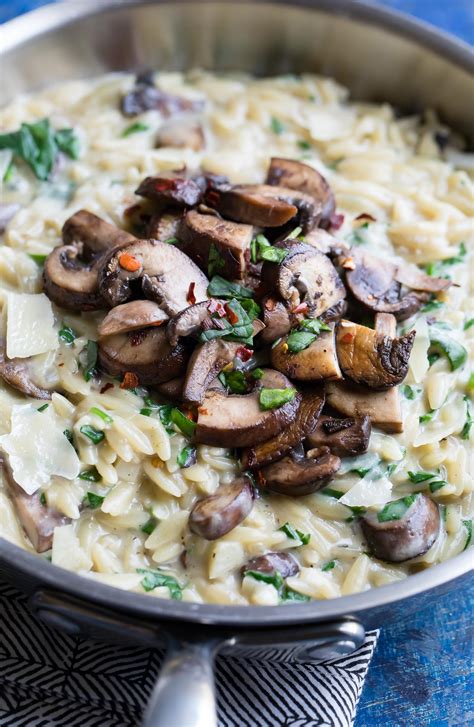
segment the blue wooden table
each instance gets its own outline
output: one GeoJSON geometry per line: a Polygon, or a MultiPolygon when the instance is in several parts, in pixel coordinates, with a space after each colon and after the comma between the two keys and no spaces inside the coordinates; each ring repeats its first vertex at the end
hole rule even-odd
{"type": "MultiPolygon", "coordinates": [[[[362,696],[356,721],[356,727],[426,727],[474,725],[473,623],[474,583],[471,588],[448,596],[434,604],[432,608],[410,617],[406,622],[389,625],[383,629],[362,696]]],[[[474,43],[474,0],[379,0],[381,4],[412,14],[462,38],[467,42],[474,43]]],[[[3,0],[0,4],[0,22],[44,4],[47,0],[3,0]]]]}

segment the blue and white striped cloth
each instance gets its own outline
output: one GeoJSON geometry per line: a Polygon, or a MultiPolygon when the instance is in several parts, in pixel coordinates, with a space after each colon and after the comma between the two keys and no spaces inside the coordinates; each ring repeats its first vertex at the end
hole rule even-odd
{"type": "MultiPolygon", "coordinates": [[[[93,642],[64,635],[43,625],[28,610],[25,597],[9,585],[0,581],[0,726],[5,727],[134,727],[140,724],[141,715],[159,672],[162,656],[158,650],[139,647],[131,648],[93,642]]],[[[217,688],[219,727],[351,727],[357,705],[379,632],[369,632],[363,646],[351,656],[316,664],[291,664],[280,654],[277,659],[256,660],[224,658],[217,659],[217,688]]],[[[187,727],[181,724],[168,727],[187,727]]]]}

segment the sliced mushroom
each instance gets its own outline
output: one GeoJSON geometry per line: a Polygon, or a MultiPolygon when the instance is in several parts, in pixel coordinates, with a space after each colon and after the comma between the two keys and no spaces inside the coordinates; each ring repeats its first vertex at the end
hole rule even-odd
{"type": "Polygon", "coordinates": [[[326,310],[321,316],[321,321],[327,324],[331,322],[338,322],[346,313],[348,306],[347,299],[341,299],[340,301],[326,310]]]}
{"type": "Polygon", "coordinates": [[[350,253],[350,248],[341,240],[328,233],[327,231],[320,228],[315,228],[304,235],[304,242],[309,245],[316,248],[323,253],[332,256],[346,254],[346,255],[350,253]]]}
{"type": "Polygon", "coordinates": [[[183,211],[173,208],[169,208],[164,211],[153,214],[150,219],[147,225],[146,232],[148,238],[155,239],[170,244],[170,240],[176,241],[176,239],[181,222],[183,211]]]}
{"type": "Polygon", "coordinates": [[[261,343],[268,344],[273,342],[289,333],[292,324],[290,314],[287,308],[282,302],[271,296],[266,296],[262,301],[261,310],[262,308],[262,317],[265,328],[262,332],[259,339],[261,343]]]}
{"type": "MultiPolygon", "coordinates": [[[[249,447],[269,439],[277,434],[295,418],[302,397],[296,392],[293,399],[278,408],[263,411],[259,402],[259,389],[255,390],[247,395],[227,395],[219,391],[208,390],[202,404],[199,408],[195,438],[197,442],[212,445],[226,447],[249,447]]],[[[278,389],[293,388],[291,383],[284,375],[267,368],[259,382],[261,387],[278,389]]]]}
{"type": "Polygon", "coordinates": [[[115,334],[99,339],[99,363],[102,369],[112,376],[121,376],[127,373],[136,374],[141,385],[151,385],[165,382],[182,375],[186,368],[188,356],[188,348],[181,343],[172,349],[167,339],[164,328],[147,328],[127,333],[115,334]]]}
{"type": "Polygon", "coordinates": [[[204,328],[207,321],[211,325],[211,313],[209,309],[210,302],[206,300],[188,307],[181,311],[171,318],[166,328],[167,336],[172,346],[176,345],[181,337],[193,336],[204,328]]]}
{"type": "Polygon", "coordinates": [[[155,390],[163,396],[172,401],[181,401],[182,397],[182,393],[184,382],[184,377],[179,377],[160,384],[155,384],[155,390]]]}
{"type": "Polygon", "coordinates": [[[90,262],[83,262],[81,254],[81,247],[76,245],[58,246],[48,255],[45,261],[43,273],[43,289],[50,300],[60,307],[75,311],[90,311],[105,308],[106,304],[99,291],[98,282],[99,269],[102,261],[99,256],[90,262]]]}
{"type": "Polygon", "coordinates": [[[0,378],[14,388],[33,398],[42,399],[51,399],[52,391],[54,391],[54,386],[49,390],[44,387],[43,383],[36,380],[35,372],[31,358],[15,358],[11,359],[7,358],[6,353],[5,340],[0,337],[0,378]]]}
{"type": "Polygon", "coordinates": [[[220,338],[198,345],[194,350],[189,361],[182,395],[184,401],[195,404],[199,404],[203,401],[206,391],[211,383],[227,364],[231,363],[236,356],[241,344],[224,341],[220,338]]]}
{"type": "Polygon", "coordinates": [[[299,445],[316,427],[320,413],[324,404],[324,390],[316,388],[311,392],[304,392],[295,419],[276,436],[250,448],[243,450],[241,457],[243,469],[257,469],[281,459],[299,445]]]}
{"type": "Polygon", "coordinates": [[[143,74],[137,77],[136,83],[132,90],[123,96],[120,106],[122,113],[126,116],[135,116],[150,110],[157,110],[166,117],[183,111],[200,111],[203,107],[203,102],[199,100],[194,100],[166,93],[155,86],[153,78],[151,74],[143,74]]]}
{"type": "Polygon", "coordinates": [[[82,209],[74,214],[65,221],[62,230],[62,236],[65,245],[77,245],[82,244],[87,251],[94,254],[101,253],[114,247],[136,241],[136,237],[97,216],[89,211],[82,209]]]}
{"type": "Polygon", "coordinates": [[[252,486],[248,478],[244,476],[238,478],[228,485],[220,486],[216,493],[200,500],[194,505],[189,518],[189,528],[193,533],[211,541],[222,537],[240,524],[248,515],[253,507],[254,493],[252,486]]]}
{"type": "Polygon", "coordinates": [[[308,446],[312,448],[328,447],[332,453],[340,457],[347,457],[354,456],[365,453],[368,448],[371,431],[371,424],[369,416],[359,417],[352,417],[341,419],[326,415],[322,415],[319,419],[316,426],[313,431],[308,434],[307,439],[308,446]]]}
{"type": "Polygon", "coordinates": [[[124,333],[144,328],[162,325],[170,318],[160,307],[157,303],[149,300],[136,300],[117,306],[110,310],[98,327],[98,334],[102,337],[120,333],[124,333]]]}
{"type": "Polygon", "coordinates": [[[192,207],[200,202],[202,196],[202,192],[195,180],[178,177],[170,178],[158,176],[156,177],[146,177],[140,184],[135,193],[138,195],[159,203],[183,207],[192,207]]]}
{"type": "Polygon", "coordinates": [[[146,297],[159,303],[166,313],[173,315],[188,307],[191,302],[200,302],[207,299],[208,280],[197,266],[180,250],[174,246],[155,240],[139,240],[129,245],[109,253],[102,263],[99,278],[99,288],[104,299],[111,307],[127,301],[135,291],[142,291],[146,297]]]}
{"type": "Polygon", "coordinates": [[[301,381],[319,381],[323,379],[332,380],[342,379],[342,376],[338,361],[334,331],[334,324],[330,324],[332,330],[321,332],[316,339],[308,347],[294,354],[289,351],[286,337],[271,349],[271,362],[273,367],[293,379],[301,381]]]}
{"type": "Polygon", "coordinates": [[[334,266],[327,256],[310,246],[303,243],[287,240],[277,244],[288,253],[280,265],[266,261],[263,266],[262,275],[267,282],[277,290],[278,294],[294,308],[304,302],[307,304],[312,317],[318,317],[346,296],[345,289],[334,266]]]}
{"type": "Polygon", "coordinates": [[[264,468],[259,471],[259,485],[262,489],[266,489],[280,494],[292,496],[301,496],[311,494],[321,489],[332,479],[337,472],[341,463],[339,457],[332,454],[326,449],[322,449],[315,458],[295,457],[286,457],[264,468]]]}
{"type": "Polygon", "coordinates": [[[372,329],[343,319],[338,327],[336,337],[337,354],[341,368],[345,376],[356,383],[365,385],[374,389],[382,390],[399,384],[407,376],[410,355],[416,333],[412,331],[399,338],[393,338],[383,335],[372,329]]]}
{"type": "Polygon", "coordinates": [[[390,433],[398,433],[404,431],[398,387],[394,387],[385,391],[374,391],[365,387],[339,382],[327,382],[326,389],[327,403],[337,411],[347,416],[358,417],[369,416],[372,424],[390,433]]]}
{"type": "Polygon", "coordinates": [[[250,225],[227,221],[213,215],[201,214],[195,210],[187,212],[180,226],[179,237],[183,251],[191,257],[202,269],[207,270],[211,249],[219,255],[220,264],[219,273],[225,277],[241,279],[246,272],[252,239],[254,235],[254,228],[250,225]]]}
{"type": "Polygon", "coordinates": [[[297,190],[313,197],[320,210],[315,222],[322,227],[329,228],[331,217],[335,210],[335,202],[333,193],[325,178],[310,166],[295,160],[273,157],[267,175],[267,184],[285,187],[291,189],[297,190]]]}
{"type": "Polygon", "coordinates": [[[275,574],[277,571],[283,579],[297,575],[300,570],[300,566],[297,560],[292,554],[285,552],[270,552],[252,559],[242,568],[242,576],[245,577],[246,573],[250,571],[254,571],[266,574],[275,574]]]}
{"type": "Polygon", "coordinates": [[[437,278],[431,278],[415,268],[415,273],[411,267],[408,272],[389,261],[382,260],[364,251],[352,249],[349,256],[343,256],[340,261],[346,272],[346,279],[347,285],[354,298],[371,310],[380,312],[393,313],[399,321],[406,319],[418,311],[423,304],[429,300],[428,292],[438,292],[447,288],[451,283],[445,279],[437,278]],[[403,293],[401,284],[402,280],[409,282],[409,287],[418,288],[419,292],[412,290],[403,293]]]}
{"type": "Polygon", "coordinates": [[[394,519],[388,519],[381,522],[379,518],[380,513],[369,512],[362,517],[360,523],[371,553],[382,560],[396,563],[406,561],[424,554],[431,548],[438,536],[440,525],[439,507],[427,496],[421,492],[413,496],[389,503],[381,512],[385,511],[390,506],[398,505],[399,512],[394,513],[394,519]]]}
{"type": "Polygon", "coordinates": [[[7,489],[19,520],[33,546],[39,554],[51,549],[55,527],[59,527],[68,523],[69,519],[64,515],[42,503],[39,491],[29,496],[14,480],[11,469],[8,463],[4,460],[3,467],[7,489]]]}
{"type": "Polygon", "coordinates": [[[396,318],[393,314],[383,313],[376,313],[375,317],[374,326],[375,331],[379,334],[385,336],[392,338],[396,338],[397,323],[396,318]]]}
{"type": "Polygon", "coordinates": [[[194,151],[201,151],[205,145],[205,138],[203,129],[201,124],[196,118],[183,116],[184,117],[172,119],[164,123],[160,128],[158,132],[157,147],[191,148],[194,151]]]}

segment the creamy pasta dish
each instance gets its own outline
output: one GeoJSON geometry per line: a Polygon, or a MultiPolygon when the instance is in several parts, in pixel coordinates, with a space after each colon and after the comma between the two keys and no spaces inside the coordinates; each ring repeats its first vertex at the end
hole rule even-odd
{"type": "Polygon", "coordinates": [[[240,74],[190,73],[111,74],[93,81],[70,82],[15,99],[0,115],[1,234],[0,289],[2,324],[0,343],[0,536],[61,567],[106,584],[156,597],[208,603],[270,605],[332,598],[395,582],[464,551],[471,544],[474,512],[472,469],[474,300],[469,273],[473,238],[472,158],[464,150],[462,141],[430,112],[404,118],[392,106],[351,102],[345,89],[331,79],[310,75],[257,79],[240,74]]]}

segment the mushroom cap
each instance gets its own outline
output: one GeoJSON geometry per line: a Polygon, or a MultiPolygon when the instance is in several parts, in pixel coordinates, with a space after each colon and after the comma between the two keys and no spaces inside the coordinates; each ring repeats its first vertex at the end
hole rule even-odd
{"type": "Polygon", "coordinates": [[[225,366],[233,361],[236,356],[241,344],[222,340],[223,339],[215,339],[199,345],[195,348],[189,360],[182,395],[183,400],[189,403],[199,404],[203,401],[206,391],[210,384],[222,370],[225,366]]]}
{"type": "Polygon", "coordinates": [[[337,411],[347,416],[358,417],[369,416],[372,424],[390,433],[399,433],[403,431],[403,421],[402,417],[399,391],[397,387],[382,391],[375,391],[364,386],[359,386],[343,381],[332,381],[326,383],[327,404],[337,411]]]}
{"type": "Polygon", "coordinates": [[[170,318],[160,307],[156,302],[148,300],[135,300],[115,307],[109,311],[98,327],[98,334],[102,337],[120,333],[124,333],[148,327],[163,325],[170,318]]]}
{"type": "Polygon", "coordinates": [[[271,349],[271,360],[272,366],[292,379],[303,381],[337,380],[342,378],[337,356],[334,329],[335,325],[331,324],[331,331],[322,331],[314,341],[306,348],[296,353],[291,353],[287,348],[287,336],[271,349]]]}
{"type": "Polygon", "coordinates": [[[265,328],[260,335],[259,342],[266,344],[272,343],[278,339],[286,335],[291,330],[291,317],[287,307],[283,303],[272,296],[266,296],[262,301],[261,307],[262,313],[262,318],[265,328]]]}
{"type": "Polygon", "coordinates": [[[35,373],[31,358],[15,358],[11,359],[7,358],[6,353],[5,339],[0,338],[0,378],[14,388],[23,393],[27,396],[38,399],[51,399],[52,392],[55,388],[51,387],[51,391],[38,381],[35,381],[35,373]]]}
{"type": "Polygon", "coordinates": [[[155,240],[137,240],[137,241],[109,253],[101,263],[99,278],[99,289],[104,299],[111,307],[126,302],[140,286],[144,296],[159,303],[166,313],[173,315],[190,306],[190,287],[194,283],[193,294],[194,302],[199,302],[207,299],[208,280],[191,259],[175,246],[155,240]],[[121,266],[120,261],[125,254],[139,265],[135,271],[130,271],[121,266]]]}
{"type": "Polygon", "coordinates": [[[166,328],[167,337],[172,345],[176,345],[180,338],[194,335],[201,331],[205,322],[210,319],[209,301],[205,300],[188,307],[179,312],[171,318],[166,328]]]}
{"type": "Polygon", "coordinates": [[[106,304],[99,292],[98,281],[99,268],[101,260],[97,258],[91,262],[85,263],[80,260],[80,248],[75,245],[58,246],[49,254],[45,261],[43,273],[43,289],[50,300],[60,307],[75,311],[90,311],[105,308],[106,304]]]}
{"type": "Polygon", "coordinates": [[[94,254],[101,253],[114,247],[129,243],[137,240],[133,235],[107,222],[101,218],[85,209],[81,209],[66,220],[62,229],[62,237],[65,245],[73,245],[82,244],[89,252],[94,254]]]}
{"type": "Polygon", "coordinates": [[[286,457],[260,470],[260,474],[263,480],[259,486],[270,491],[285,495],[300,496],[311,494],[321,489],[337,472],[341,463],[339,458],[323,448],[315,458],[297,457],[286,457]]]}
{"type": "Polygon", "coordinates": [[[361,519],[361,527],[372,554],[384,561],[393,562],[402,562],[422,555],[432,547],[439,533],[440,523],[439,508],[428,496],[422,493],[418,493],[413,503],[400,519],[383,522],[379,522],[378,513],[368,512],[361,519]]]}
{"type": "MultiPolygon", "coordinates": [[[[298,392],[292,400],[277,408],[270,410],[262,410],[259,401],[259,388],[244,395],[230,395],[214,390],[208,390],[201,405],[198,409],[198,415],[195,440],[200,443],[225,447],[247,447],[264,441],[276,435],[295,418],[302,397],[298,392]]],[[[291,383],[284,375],[267,368],[259,382],[260,387],[280,389],[293,388],[291,383]]]]}
{"type": "Polygon", "coordinates": [[[254,495],[252,485],[247,477],[243,476],[236,479],[230,484],[220,486],[214,494],[197,501],[191,512],[189,520],[189,527],[192,532],[208,540],[215,540],[222,537],[233,529],[245,519],[253,507],[254,495]]]}
{"type": "Polygon", "coordinates": [[[327,415],[322,415],[313,431],[308,434],[307,439],[308,447],[315,448],[328,447],[332,453],[340,457],[354,456],[365,453],[368,448],[371,431],[371,425],[370,418],[366,415],[362,417],[337,418],[327,415]]]}
{"type": "Polygon", "coordinates": [[[242,575],[249,571],[255,571],[267,574],[272,574],[278,572],[284,579],[298,574],[300,570],[300,566],[298,561],[291,553],[283,552],[270,552],[251,559],[242,569],[242,575]]]}
{"type": "Polygon", "coordinates": [[[149,176],[142,181],[135,193],[140,196],[147,198],[160,203],[171,204],[177,206],[192,207],[200,202],[202,195],[202,190],[194,180],[178,177],[171,178],[159,176],[153,177],[149,176]]]}
{"type": "Polygon", "coordinates": [[[262,227],[279,227],[285,224],[295,217],[298,212],[296,201],[302,206],[305,202],[308,216],[314,208],[314,202],[311,197],[295,191],[267,185],[216,185],[206,195],[205,200],[208,205],[216,209],[225,217],[239,222],[262,227]]]}

